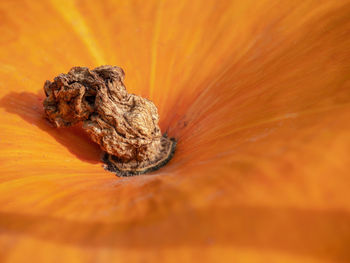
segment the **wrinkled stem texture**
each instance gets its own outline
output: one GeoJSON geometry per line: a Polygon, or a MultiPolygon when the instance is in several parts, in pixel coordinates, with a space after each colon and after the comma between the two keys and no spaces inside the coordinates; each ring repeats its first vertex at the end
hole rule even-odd
{"type": "Polygon", "coordinates": [[[61,74],[56,77],[53,82],[46,81],[44,87],[46,98],[44,102],[44,109],[48,119],[57,127],[70,126],[83,121],[83,127],[90,136],[106,153],[103,159],[107,164],[106,168],[122,176],[134,175],[154,170],[162,166],[170,160],[175,148],[175,141],[162,135],[158,124],[159,118],[156,106],[151,101],[136,95],[128,93],[123,83],[125,74],[120,67],[104,65],[91,70],[85,67],[74,67],[66,74],[61,74]]]}

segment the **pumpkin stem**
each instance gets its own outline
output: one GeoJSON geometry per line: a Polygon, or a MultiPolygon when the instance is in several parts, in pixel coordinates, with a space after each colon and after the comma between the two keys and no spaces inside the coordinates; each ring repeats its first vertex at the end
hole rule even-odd
{"type": "Polygon", "coordinates": [[[145,173],[160,168],[170,160],[175,150],[176,141],[162,134],[158,125],[159,118],[156,106],[151,101],[136,95],[128,93],[123,82],[125,74],[120,67],[104,65],[91,70],[85,67],[74,67],[66,74],[61,74],[56,77],[53,82],[46,81],[44,87],[46,98],[44,102],[44,109],[48,119],[57,127],[63,127],[70,126],[82,121],[83,127],[93,140],[106,152],[102,160],[106,163],[105,169],[114,172],[119,176],[128,176],[145,173]]]}

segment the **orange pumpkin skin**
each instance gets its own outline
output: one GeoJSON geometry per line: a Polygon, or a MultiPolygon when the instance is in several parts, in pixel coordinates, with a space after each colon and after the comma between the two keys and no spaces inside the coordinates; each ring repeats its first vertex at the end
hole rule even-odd
{"type": "Polygon", "coordinates": [[[259,1],[170,1],[46,1],[2,0],[0,7],[0,262],[295,262],[350,262],[350,200],[348,191],[350,144],[350,71],[350,2],[346,0],[300,1],[263,0],[259,1]],[[54,129],[43,119],[42,100],[42,86],[44,81],[76,65],[94,67],[102,64],[118,65],[126,70],[126,85],[131,92],[152,99],[159,109],[162,130],[179,140],[177,151],[171,162],[165,167],[148,175],[129,178],[118,178],[102,169],[99,146],[90,141],[80,128],[54,129]]]}

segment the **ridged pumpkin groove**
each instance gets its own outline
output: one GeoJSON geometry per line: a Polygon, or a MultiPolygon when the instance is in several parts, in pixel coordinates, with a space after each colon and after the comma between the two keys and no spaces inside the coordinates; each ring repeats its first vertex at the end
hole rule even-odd
{"type": "Polygon", "coordinates": [[[252,1],[187,1],[84,1],[55,1],[3,0],[0,6],[0,262],[77,262],[102,261],[141,262],[346,262],[350,260],[348,245],[350,238],[350,201],[348,192],[350,143],[350,81],[349,1],[282,1],[272,0],[252,1]],[[178,139],[177,153],[169,164],[162,169],[144,176],[119,179],[101,169],[100,150],[77,126],[63,130],[53,128],[44,118],[42,82],[77,65],[93,68],[105,64],[122,66],[128,74],[125,84],[131,92],[150,99],[158,106],[161,130],[178,139]]]}

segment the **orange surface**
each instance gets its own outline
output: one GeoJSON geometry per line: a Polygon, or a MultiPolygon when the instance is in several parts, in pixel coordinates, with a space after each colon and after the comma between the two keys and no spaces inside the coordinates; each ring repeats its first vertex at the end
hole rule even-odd
{"type": "Polygon", "coordinates": [[[148,1],[62,1],[0,0],[0,262],[313,262],[350,262],[350,26],[350,1],[334,0],[308,0],[288,1],[266,0],[206,1],[200,0],[148,1]],[[77,65],[95,67],[103,64],[119,65],[126,71],[126,85],[129,91],[152,99],[159,108],[162,130],[178,139],[177,153],[166,167],[147,175],[121,179],[103,170],[98,147],[78,128],[54,129],[44,120],[42,106],[44,81],[77,65]]]}

